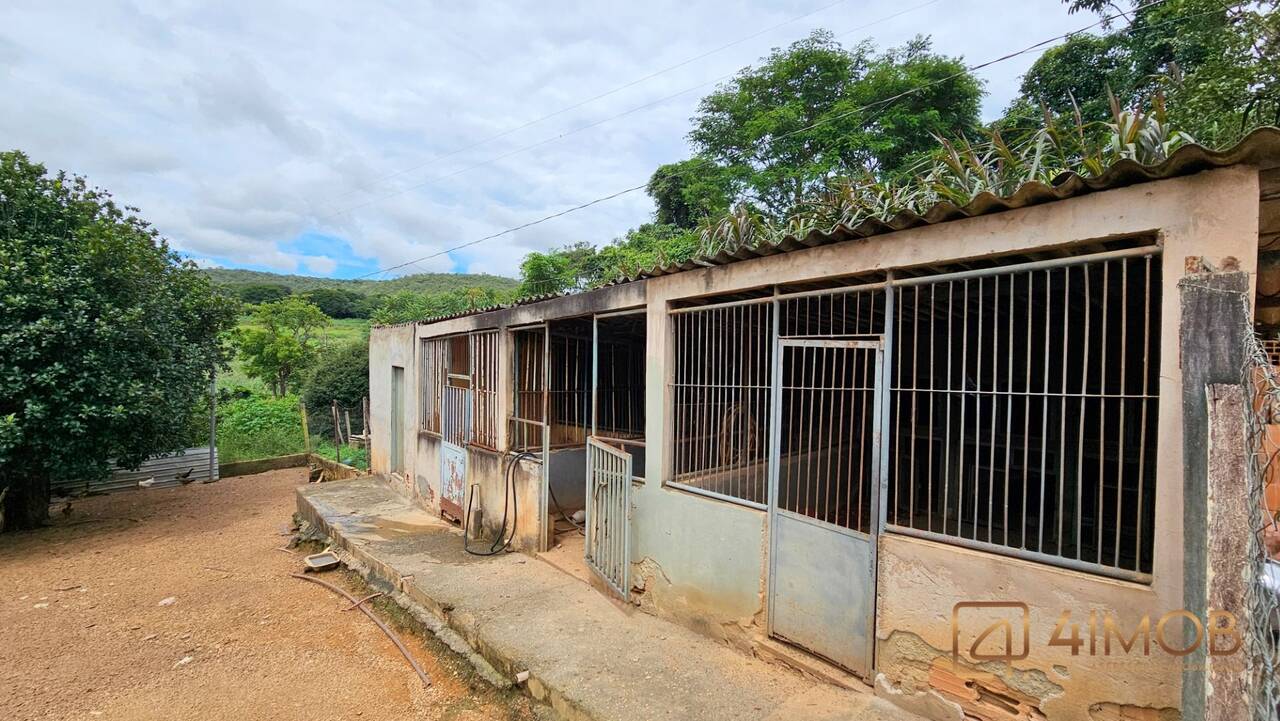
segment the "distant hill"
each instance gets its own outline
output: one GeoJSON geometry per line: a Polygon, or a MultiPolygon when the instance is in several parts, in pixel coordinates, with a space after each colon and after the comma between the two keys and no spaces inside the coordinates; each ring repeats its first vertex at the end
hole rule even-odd
{"type": "Polygon", "coordinates": [[[459,274],[439,273],[417,274],[382,280],[351,280],[273,273],[240,269],[226,269],[216,268],[203,270],[214,283],[235,289],[246,285],[275,284],[288,286],[294,294],[321,288],[331,288],[347,290],[365,295],[385,295],[405,290],[423,293],[437,293],[476,287],[500,290],[513,290],[521,283],[513,278],[484,274],[459,274]]]}

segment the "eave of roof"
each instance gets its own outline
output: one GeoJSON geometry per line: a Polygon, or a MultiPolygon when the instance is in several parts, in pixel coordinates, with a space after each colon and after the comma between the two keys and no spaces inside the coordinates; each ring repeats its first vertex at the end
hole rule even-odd
{"type": "MultiPolygon", "coordinates": [[[[651,268],[631,277],[619,279],[608,285],[615,285],[825,245],[1018,209],[1142,183],[1189,175],[1211,169],[1246,164],[1265,169],[1280,167],[1280,128],[1264,127],[1253,131],[1231,148],[1219,152],[1194,144],[1181,147],[1162,163],[1150,166],[1130,160],[1117,161],[1098,176],[1087,177],[1071,172],[1060,174],[1051,184],[1032,182],[1021,185],[1012,195],[1000,196],[984,191],[962,206],[944,201],[933,205],[924,214],[902,212],[887,220],[868,219],[853,227],[838,225],[828,231],[812,230],[801,238],[787,236],[776,243],[757,247],[743,247],[709,256],[699,256],[682,263],[651,268]]],[[[419,320],[414,323],[433,323],[562,297],[569,293],[550,293],[521,298],[514,302],[419,320]]]]}
{"type": "Polygon", "coordinates": [[[652,268],[619,282],[626,282],[726,264],[840,242],[1027,207],[1141,183],[1194,174],[1205,170],[1241,164],[1255,165],[1265,169],[1280,166],[1280,128],[1266,127],[1254,130],[1233,147],[1223,151],[1215,151],[1199,145],[1185,145],[1160,164],[1147,166],[1128,159],[1119,161],[1097,176],[1087,177],[1071,172],[1061,174],[1050,184],[1031,182],[1022,185],[1011,195],[1002,197],[984,191],[961,207],[945,201],[933,205],[924,214],[902,212],[887,220],[868,219],[853,227],[838,225],[828,231],[812,230],[803,237],[787,236],[776,243],[757,247],[743,247],[709,256],[701,256],[682,263],[652,268]]]}

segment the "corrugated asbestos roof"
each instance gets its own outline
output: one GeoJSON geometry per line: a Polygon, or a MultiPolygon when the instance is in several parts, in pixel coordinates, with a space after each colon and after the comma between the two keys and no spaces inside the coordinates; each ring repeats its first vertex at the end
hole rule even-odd
{"type": "Polygon", "coordinates": [[[888,220],[869,219],[853,227],[838,225],[829,231],[812,230],[802,238],[788,236],[775,244],[753,248],[744,247],[710,256],[702,256],[682,263],[652,268],[622,282],[644,279],[851,240],[1032,206],[1131,185],[1193,174],[1205,170],[1240,164],[1257,165],[1265,169],[1280,166],[1280,129],[1268,127],[1255,130],[1230,149],[1218,152],[1198,145],[1185,145],[1159,165],[1145,166],[1131,160],[1120,160],[1098,176],[1085,177],[1073,172],[1060,174],[1051,184],[1032,182],[1022,185],[1011,195],[1003,197],[983,192],[963,206],[941,201],[922,214],[903,212],[888,220]]]}
{"type": "MultiPolygon", "coordinates": [[[[1061,174],[1050,184],[1031,182],[1021,186],[1009,197],[982,192],[962,207],[943,200],[922,214],[903,212],[888,220],[868,219],[853,227],[838,225],[829,231],[812,230],[802,238],[788,236],[774,244],[752,248],[744,247],[710,256],[701,256],[682,263],[652,268],[629,278],[616,280],[611,285],[625,283],[830,244],[1017,209],[1147,182],[1194,174],[1205,170],[1241,164],[1255,165],[1267,169],[1280,166],[1280,128],[1264,127],[1255,130],[1230,149],[1217,151],[1197,145],[1184,146],[1159,165],[1146,166],[1131,160],[1121,160],[1097,176],[1087,177],[1071,172],[1061,174]]],[[[522,298],[512,303],[424,319],[418,322],[435,322],[548,300],[568,294],[552,293],[522,298]]]]}

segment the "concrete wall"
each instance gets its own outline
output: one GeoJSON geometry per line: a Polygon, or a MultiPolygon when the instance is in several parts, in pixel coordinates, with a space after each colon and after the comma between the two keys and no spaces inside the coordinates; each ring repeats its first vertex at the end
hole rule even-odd
{"type": "MultiPolygon", "coordinates": [[[[1256,268],[1258,233],[1258,182],[1255,168],[1234,167],[1080,197],[1049,204],[648,280],[647,484],[636,496],[633,546],[636,577],[656,585],[652,606],[660,612],[698,615],[698,624],[725,634],[747,627],[763,616],[767,526],[764,513],[694,496],[655,482],[668,476],[672,428],[663,415],[670,402],[671,330],[667,310],[672,300],[825,277],[1062,247],[1103,239],[1146,234],[1163,244],[1158,490],[1155,525],[1158,539],[1179,538],[1183,527],[1180,380],[1178,364],[1179,297],[1177,286],[1187,256],[1206,256],[1213,265],[1232,255],[1251,274],[1256,268]]],[[[1024,591],[1042,610],[1032,629],[1042,643],[1028,659],[996,671],[1001,683],[1022,688],[1053,719],[1088,719],[1092,703],[1161,708],[1179,705],[1180,667],[1163,659],[1072,659],[1069,679],[1054,675],[1059,656],[1043,652],[1045,613],[1051,630],[1061,608],[1110,608],[1121,614],[1142,610],[1158,615],[1183,607],[1181,543],[1157,542],[1150,586],[1117,582],[1088,574],[894,536],[882,536],[879,580],[876,665],[891,686],[907,692],[918,690],[920,660],[950,656],[949,623],[952,605],[963,600],[995,600],[1024,591]]]]}
{"type": "MultiPolygon", "coordinates": [[[[1181,668],[1164,657],[1070,657],[1044,645],[1061,610],[1071,609],[1078,619],[1092,609],[1107,609],[1122,617],[1180,609],[1183,603],[1183,530],[1181,380],[1178,364],[1179,296],[1177,286],[1187,257],[1205,257],[1214,266],[1233,256],[1245,272],[1256,272],[1259,186],[1255,168],[1233,167],[1108,191],[1042,205],[662,277],[562,299],[417,327],[417,338],[514,325],[644,304],[647,318],[645,483],[634,488],[632,520],[633,581],[639,605],[735,643],[746,644],[763,634],[768,542],[767,515],[762,511],[668,487],[672,425],[664,416],[670,403],[671,333],[669,306],[675,300],[865,272],[1056,249],[1121,237],[1150,237],[1162,244],[1161,377],[1154,564],[1151,584],[1123,582],[999,555],[892,535],[881,536],[877,607],[877,668],[886,694],[928,692],[933,665],[950,657],[950,613],[957,601],[1018,600],[1032,606],[1032,652],[1028,659],[953,672],[981,672],[987,689],[1006,692],[1057,720],[1091,719],[1090,706],[1113,715],[1178,706],[1181,668]]],[[[383,344],[384,330],[371,336],[371,387],[375,438],[374,469],[385,468],[385,410],[378,409],[393,352],[383,344]]],[[[482,491],[486,524],[501,520],[501,485],[485,470],[482,491]]],[[[416,444],[420,474],[438,489],[438,467],[428,461],[429,445],[416,444]]],[[[405,344],[411,356],[415,340],[392,328],[385,341],[405,344]]],[[[510,369],[504,364],[501,381],[503,404],[509,397],[510,369]]],[[[527,488],[538,487],[531,470],[527,488]]]]}
{"type": "MultiPolygon", "coordinates": [[[[406,433],[406,448],[414,449],[406,463],[407,478],[403,481],[393,480],[399,490],[429,511],[440,513],[441,439],[436,435],[418,430],[419,375],[415,360],[420,339],[492,329],[499,329],[499,357],[503,359],[498,371],[499,402],[499,447],[506,448],[511,395],[510,328],[556,319],[578,317],[596,312],[636,307],[644,304],[644,283],[636,283],[593,291],[533,305],[515,307],[433,323],[372,329],[370,339],[371,425],[375,431],[370,465],[374,473],[387,473],[389,466],[387,437],[390,429],[390,366],[405,363],[408,394],[405,407],[412,410],[406,433]]],[[[467,453],[466,491],[474,512],[490,536],[497,533],[502,521],[504,501],[508,501],[505,472],[508,455],[471,447],[467,453]]],[[[541,459],[524,459],[513,472],[515,488],[512,500],[517,510],[514,546],[519,549],[537,551],[541,534],[548,532],[543,523],[541,459]]],[[[567,467],[561,473],[563,485],[556,485],[557,496],[564,490],[566,504],[582,504],[584,479],[580,450],[575,469],[567,467]]],[[[559,460],[572,465],[572,451],[559,460]]]]}
{"type": "Polygon", "coordinates": [[[413,325],[371,328],[369,344],[370,360],[370,423],[373,435],[370,451],[370,471],[388,476],[397,490],[409,497],[414,496],[413,483],[417,462],[417,430],[419,423],[417,384],[417,372],[413,325]],[[404,367],[405,389],[403,402],[404,416],[402,446],[405,450],[404,475],[391,475],[390,448],[392,394],[392,370],[394,366],[404,367]]]}

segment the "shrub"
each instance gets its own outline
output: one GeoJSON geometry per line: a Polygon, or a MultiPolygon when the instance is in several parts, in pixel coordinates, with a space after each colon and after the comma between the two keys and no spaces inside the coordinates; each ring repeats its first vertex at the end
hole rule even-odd
{"type": "Polygon", "coordinates": [[[217,437],[219,461],[223,463],[299,453],[305,450],[297,396],[274,398],[258,395],[234,400],[219,406],[217,437]]]}
{"type": "Polygon", "coordinates": [[[305,383],[302,398],[308,412],[309,431],[314,436],[331,442],[333,433],[331,404],[335,399],[342,410],[350,411],[352,432],[362,433],[362,399],[368,395],[368,385],[369,371],[367,346],[361,343],[350,343],[324,350],[305,383]]]}

